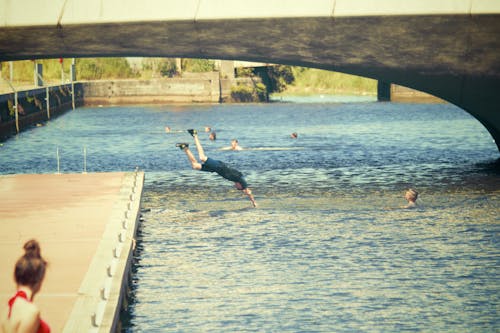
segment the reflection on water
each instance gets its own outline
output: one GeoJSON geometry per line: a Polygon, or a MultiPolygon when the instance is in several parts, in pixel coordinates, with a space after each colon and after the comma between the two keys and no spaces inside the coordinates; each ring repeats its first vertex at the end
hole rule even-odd
{"type": "Polygon", "coordinates": [[[0,173],[56,172],[55,151],[60,150],[62,172],[81,172],[83,164],[83,147],[87,152],[86,164],[88,172],[144,169],[146,174],[143,204],[143,221],[139,233],[132,287],[133,294],[124,325],[125,332],[234,332],[247,331],[270,332],[397,332],[403,331],[472,332],[491,332],[499,330],[500,293],[498,280],[500,263],[499,230],[500,169],[497,146],[477,121],[455,107],[444,104],[423,105],[363,102],[356,103],[296,103],[257,105],[214,105],[206,106],[83,108],[52,121],[47,126],[23,133],[0,147],[0,173]],[[192,142],[192,138],[182,130],[194,127],[200,129],[208,125],[217,131],[217,141],[211,143],[202,131],[200,136],[209,156],[223,160],[243,171],[256,196],[260,208],[252,209],[247,198],[218,176],[191,170],[184,154],[175,147],[176,142],[192,142]],[[402,211],[404,189],[410,186],[420,190],[420,209],[402,211]],[[220,150],[236,137],[246,150],[237,152],[220,150]],[[296,140],[289,138],[292,131],[300,134],[296,140]],[[175,131],[166,135],[164,126],[169,126],[175,131]]]}
{"type": "Polygon", "coordinates": [[[456,193],[444,200],[440,194],[425,196],[425,208],[412,211],[386,208],[382,205],[400,203],[393,193],[372,191],[354,196],[320,196],[298,197],[286,194],[261,198],[259,210],[252,209],[239,202],[228,202],[221,199],[209,202],[203,190],[184,196],[177,192],[175,201],[170,195],[157,194],[146,198],[145,207],[157,207],[143,213],[147,223],[142,226],[135,278],[135,300],[131,310],[132,320],[130,331],[280,331],[316,331],[320,332],[343,331],[491,331],[498,326],[498,275],[499,193],[481,194],[456,193]]]}

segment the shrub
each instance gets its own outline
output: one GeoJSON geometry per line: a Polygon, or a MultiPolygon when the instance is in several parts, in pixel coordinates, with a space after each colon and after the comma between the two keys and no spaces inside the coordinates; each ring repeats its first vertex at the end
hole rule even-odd
{"type": "Polygon", "coordinates": [[[251,88],[247,86],[243,85],[239,85],[231,87],[231,97],[232,101],[237,102],[253,102],[255,101],[254,90],[251,88]]]}
{"type": "Polygon", "coordinates": [[[160,63],[159,70],[162,76],[167,77],[172,77],[176,75],[177,73],[176,65],[175,63],[175,59],[165,59],[164,61],[160,63]]]}
{"type": "Polygon", "coordinates": [[[215,65],[214,61],[205,59],[182,59],[182,70],[188,72],[198,73],[201,72],[210,72],[215,70],[215,65]]]}
{"type": "Polygon", "coordinates": [[[269,94],[277,92],[281,92],[286,89],[287,85],[293,83],[295,79],[293,71],[291,66],[279,65],[273,65],[275,66],[262,67],[254,68],[254,73],[261,78],[267,90],[267,94],[269,94]]]}
{"type": "Polygon", "coordinates": [[[259,101],[263,102],[264,101],[268,101],[268,95],[266,86],[262,83],[260,82],[255,85],[255,91],[258,97],[259,101]]]}

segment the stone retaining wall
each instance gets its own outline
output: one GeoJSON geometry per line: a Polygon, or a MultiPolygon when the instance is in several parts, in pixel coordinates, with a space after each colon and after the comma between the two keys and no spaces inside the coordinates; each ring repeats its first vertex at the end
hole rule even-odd
{"type": "Polygon", "coordinates": [[[213,77],[200,79],[190,78],[176,78],[145,80],[117,80],[82,82],[85,105],[111,105],[134,104],[154,104],[177,103],[218,103],[220,100],[220,88],[218,76],[215,72],[213,77]]]}
{"type": "MultiPolygon", "coordinates": [[[[236,86],[243,85],[247,87],[249,91],[254,91],[256,82],[260,82],[260,79],[240,78],[242,79],[221,79],[218,72],[209,73],[183,74],[183,78],[163,78],[148,80],[109,80],[82,82],[84,97],[84,104],[89,106],[96,105],[152,104],[187,103],[217,103],[234,102],[232,95],[232,88],[236,86]]],[[[253,102],[259,102],[256,94],[253,102]]]]}

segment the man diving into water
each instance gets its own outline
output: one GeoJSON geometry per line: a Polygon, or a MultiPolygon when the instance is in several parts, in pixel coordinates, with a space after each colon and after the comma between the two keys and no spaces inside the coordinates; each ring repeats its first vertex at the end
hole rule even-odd
{"type": "Polygon", "coordinates": [[[196,129],[189,129],[188,132],[193,136],[201,163],[197,161],[194,155],[189,149],[189,143],[178,143],[175,145],[185,152],[191,164],[193,169],[209,172],[215,172],[227,180],[233,181],[236,188],[246,194],[252,203],[253,207],[257,207],[257,204],[247,183],[241,172],[228,166],[221,161],[212,159],[206,156],[199,140],[196,129]]]}

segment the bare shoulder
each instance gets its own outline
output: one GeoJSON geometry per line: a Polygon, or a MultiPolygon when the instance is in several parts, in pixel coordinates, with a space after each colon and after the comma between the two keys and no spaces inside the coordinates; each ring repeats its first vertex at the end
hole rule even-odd
{"type": "MultiPolygon", "coordinates": [[[[14,306],[10,320],[10,324],[6,325],[6,327],[13,326],[17,326],[16,332],[22,333],[29,332],[33,332],[37,330],[40,322],[40,311],[37,306],[29,302],[22,300],[22,302],[17,302],[14,306]]],[[[10,332],[7,328],[6,332],[10,332]]]]}
{"type": "Polygon", "coordinates": [[[38,329],[38,328],[40,324],[40,312],[38,308],[34,306],[33,308],[28,311],[27,312],[25,316],[23,321],[20,323],[18,332],[22,333],[26,332],[33,332],[38,329]]]}

